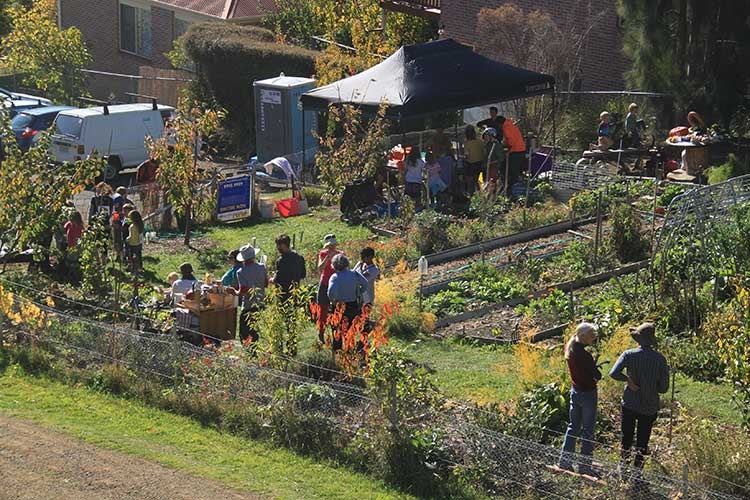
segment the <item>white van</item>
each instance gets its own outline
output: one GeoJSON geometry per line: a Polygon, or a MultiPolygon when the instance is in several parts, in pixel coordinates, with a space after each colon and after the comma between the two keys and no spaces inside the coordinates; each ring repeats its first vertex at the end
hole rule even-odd
{"type": "Polygon", "coordinates": [[[71,162],[86,158],[93,153],[109,158],[104,178],[111,179],[122,169],[137,166],[149,158],[144,139],[149,136],[155,139],[162,137],[164,130],[164,120],[174,112],[174,108],[163,105],[140,103],[136,104],[109,105],[63,111],[57,115],[52,133],[50,151],[56,161],[71,162]]]}

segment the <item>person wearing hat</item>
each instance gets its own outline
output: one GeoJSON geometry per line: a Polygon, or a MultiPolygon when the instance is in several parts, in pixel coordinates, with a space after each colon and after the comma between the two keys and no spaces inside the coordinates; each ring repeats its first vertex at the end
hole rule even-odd
{"type": "Polygon", "coordinates": [[[266,267],[255,260],[256,255],[255,248],[249,244],[239,249],[236,259],[243,266],[237,271],[236,278],[240,290],[229,288],[238,296],[242,298],[242,309],[240,317],[239,333],[242,342],[257,342],[259,338],[257,331],[253,328],[253,315],[262,309],[265,296],[265,290],[269,282],[266,267]]]}
{"type": "Polygon", "coordinates": [[[585,348],[592,345],[597,339],[597,329],[595,325],[583,321],[578,326],[565,347],[564,353],[572,381],[572,387],[570,391],[569,423],[566,433],[560,458],[558,464],[560,468],[572,471],[575,458],[577,439],[583,430],[581,438],[581,457],[578,470],[579,474],[593,475],[592,462],[597,414],[598,397],[597,384],[602,377],[601,373],[592,355],[585,348]]]}
{"type": "Polygon", "coordinates": [[[332,266],[336,272],[331,276],[328,289],[328,296],[333,307],[343,307],[343,320],[334,333],[332,347],[334,351],[342,349],[343,335],[361,311],[362,296],[368,285],[368,280],[360,273],[349,269],[350,265],[349,261],[345,255],[338,253],[332,260],[332,266]]]}
{"type": "Polygon", "coordinates": [[[335,272],[332,263],[333,258],[339,254],[344,254],[338,248],[338,243],[334,234],[327,234],[323,240],[323,249],[319,252],[318,265],[318,270],[320,273],[320,278],[317,295],[317,302],[319,306],[318,328],[319,332],[319,340],[322,344],[324,340],[324,334],[330,303],[328,295],[328,290],[330,278],[335,272]]]}
{"type": "Polygon", "coordinates": [[[603,150],[607,150],[611,148],[613,144],[613,141],[611,136],[610,115],[608,111],[604,111],[600,113],[600,123],[598,129],[598,147],[603,150]]]}
{"type": "Polygon", "coordinates": [[[660,405],[659,394],[666,393],[669,387],[670,370],[664,356],[655,350],[656,339],[654,324],[644,323],[636,328],[631,328],[631,336],[640,346],[626,351],[619,357],[609,374],[612,378],[626,383],[622,399],[622,416],[621,420],[622,442],[622,462],[629,464],[634,436],[636,440],[636,454],[634,462],[635,467],[642,468],[651,433],[660,405]]]}

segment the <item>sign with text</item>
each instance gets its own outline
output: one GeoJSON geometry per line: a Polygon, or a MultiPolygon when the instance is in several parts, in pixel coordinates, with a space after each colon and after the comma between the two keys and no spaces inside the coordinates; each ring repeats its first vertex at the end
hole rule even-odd
{"type": "Polygon", "coordinates": [[[230,221],[245,218],[251,216],[252,199],[251,179],[249,175],[232,177],[219,182],[217,191],[218,195],[217,206],[217,216],[220,221],[230,221]]]}

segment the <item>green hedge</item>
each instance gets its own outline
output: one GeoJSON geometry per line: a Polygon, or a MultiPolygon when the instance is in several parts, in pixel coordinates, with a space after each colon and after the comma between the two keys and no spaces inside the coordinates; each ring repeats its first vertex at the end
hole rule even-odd
{"type": "Polygon", "coordinates": [[[272,31],[253,26],[244,26],[222,23],[201,23],[193,25],[185,35],[185,48],[190,56],[197,64],[200,84],[204,95],[211,95],[227,112],[226,126],[234,136],[236,144],[243,152],[255,151],[255,135],[253,85],[254,81],[278,76],[282,72],[289,76],[308,77],[314,73],[317,52],[293,46],[278,44],[272,31]]]}

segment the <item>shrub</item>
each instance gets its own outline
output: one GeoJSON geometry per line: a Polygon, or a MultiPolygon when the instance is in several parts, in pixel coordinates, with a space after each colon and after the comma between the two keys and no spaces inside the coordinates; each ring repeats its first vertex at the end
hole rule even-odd
{"type": "Polygon", "coordinates": [[[679,428],[678,433],[682,451],[691,476],[691,480],[713,489],[742,496],[747,494],[748,490],[739,485],[750,486],[750,439],[745,431],[718,425],[708,420],[694,420],[679,428]]]}
{"type": "Polygon", "coordinates": [[[694,379],[709,382],[713,382],[724,376],[726,366],[722,361],[716,348],[717,339],[711,333],[712,327],[704,329],[702,334],[689,333],[685,336],[672,336],[667,338],[663,347],[663,351],[671,366],[694,379]]]}
{"type": "Polygon", "coordinates": [[[311,208],[323,205],[325,193],[323,189],[306,186],[302,188],[302,197],[307,201],[309,209],[311,208]]]}
{"type": "Polygon", "coordinates": [[[708,178],[709,184],[715,184],[740,176],[750,173],[750,165],[746,162],[740,162],[732,152],[727,156],[727,161],[723,164],[718,166],[712,167],[708,170],[708,178]]]}
{"type": "Polygon", "coordinates": [[[610,219],[612,227],[610,238],[610,244],[620,262],[624,263],[638,261],[644,259],[647,253],[648,243],[640,234],[641,226],[641,221],[631,206],[623,205],[619,205],[613,209],[610,219]]]}
{"type": "Polygon", "coordinates": [[[390,317],[386,324],[389,336],[405,339],[410,339],[415,337],[421,333],[431,333],[425,323],[423,315],[420,311],[413,307],[403,307],[390,317]]]}
{"type": "Polygon", "coordinates": [[[449,240],[447,230],[450,220],[448,216],[439,213],[432,210],[424,210],[415,216],[416,230],[414,236],[416,246],[421,255],[426,255],[440,251],[446,248],[449,240]]]}
{"type": "Polygon", "coordinates": [[[297,47],[277,44],[274,33],[265,29],[228,23],[200,23],[192,26],[184,36],[184,46],[191,58],[197,63],[199,70],[199,84],[204,88],[202,93],[212,96],[220,106],[229,111],[225,122],[234,132],[240,144],[246,147],[248,140],[253,146],[255,134],[253,81],[274,77],[283,72],[288,75],[307,76],[314,74],[316,52],[297,47]]]}

